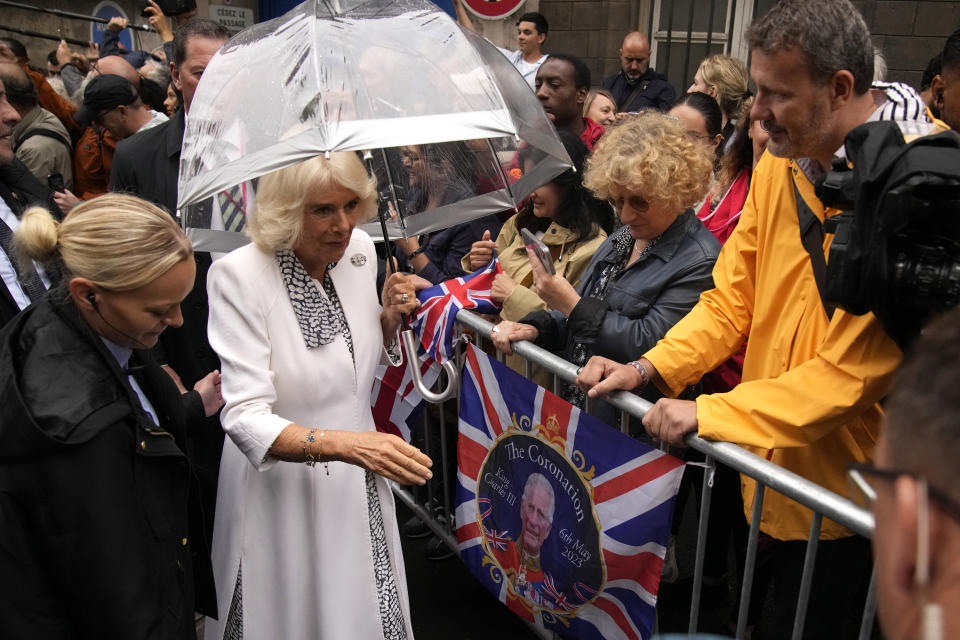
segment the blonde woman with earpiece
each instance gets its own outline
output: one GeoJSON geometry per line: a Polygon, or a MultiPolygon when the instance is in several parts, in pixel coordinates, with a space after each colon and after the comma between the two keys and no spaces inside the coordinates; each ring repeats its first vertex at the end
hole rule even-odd
{"type": "MultiPolygon", "coordinates": [[[[108,194],[77,206],[60,224],[43,208],[27,209],[13,240],[23,257],[60,271],[62,283],[16,316],[0,333],[0,500],[0,612],[5,638],[194,638],[195,592],[212,598],[213,584],[203,536],[191,526],[200,523],[187,508],[196,498],[188,456],[186,402],[169,376],[151,358],[148,351],[167,327],[181,325],[180,303],[193,286],[195,266],[190,242],[168,214],[148,202],[128,195],[108,194]]],[[[222,403],[217,371],[196,386],[206,413],[213,414],[222,403]]]]}

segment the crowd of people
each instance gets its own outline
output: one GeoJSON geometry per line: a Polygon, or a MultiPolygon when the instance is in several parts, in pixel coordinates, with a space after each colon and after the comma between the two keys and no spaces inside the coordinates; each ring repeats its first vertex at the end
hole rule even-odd
{"type": "MultiPolygon", "coordinates": [[[[576,382],[560,389],[564,399],[616,427],[621,421],[605,394],[630,389],[656,404],[630,431],[635,437],[682,448],[688,434],[737,444],[838,494],[847,495],[850,477],[873,495],[877,527],[872,561],[870,542],[828,519],[822,524],[804,638],[855,638],[872,570],[877,570],[881,622],[890,638],[951,637],[960,497],[953,458],[957,409],[949,399],[958,368],[956,312],[934,324],[892,383],[903,354],[875,317],[833,308],[823,300],[825,259],[833,237],[823,223],[839,212],[821,203],[813,185],[843,153],[846,135],[865,122],[893,120],[915,135],[960,128],[960,30],[952,35],[924,78],[923,92],[876,77],[877,57],[865,22],[848,0],[783,0],[748,28],[751,65],[722,54],[704,59],[683,95],[650,66],[650,43],[641,32],[627,33],[619,50],[621,69],[595,86],[588,66],[575,55],[545,52],[547,17],[527,12],[517,20],[517,50],[501,49],[535,94],[571,161],[571,168],[534,189],[520,208],[396,242],[389,256],[356,227],[379,208],[376,179],[354,152],[320,155],[217,193],[193,209],[211,228],[245,233],[253,242],[226,255],[194,251],[177,220],[179,163],[187,117],[208,62],[232,35],[224,27],[187,12],[169,20],[152,0],[146,10],[165,45],[152,51],[126,51],[118,42],[126,20],[111,19],[100,48],[76,53],[63,43],[37,68],[18,40],[0,37],[0,382],[6,399],[0,421],[0,625],[10,637],[195,638],[195,614],[205,615],[207,638],[405,638],[413,636],[400,538],[389,481],[416,486],[433,478],[431,458],[399,438],[376,431],[369,404],[376,366],[398,362],[400,318],[418,308],[417,291],[501,260],[490,297],[503,308],[489,338],[517,371],[526,371],[512,344],[531,341],[581,367],[576,382]],[[528,233],[546,246],[545,263],[529,252],[528,233]],[[886,422],[881,404],[893,386],[886,422]]],[[[792,627],[812,513],[779,494],[765,499],[749,630],[758,638],[786,638],[792,627]]],[[[409,213],[431,211],[476,194],[484,178],[450,160],[471,155],[466,141],[396,149],[409,213]]],[[[747,526],[756,485],[751,478],[719,469],[705,582],[736,581],[737,566],[727,566],[727,534],[747,526]]],[[[543,152],[523,145],[509,162],[521,174],[535,166],[543,152]]],[[[475,29],[468,11],[454,0],[462,27],[475,29]]],[[[533,367],[533,379],[549,387],[547,374],[533,367]]]]}

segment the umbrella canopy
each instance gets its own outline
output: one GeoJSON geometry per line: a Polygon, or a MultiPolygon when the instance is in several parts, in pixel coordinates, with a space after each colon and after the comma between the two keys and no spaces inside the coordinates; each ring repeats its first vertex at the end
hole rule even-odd
{"type": "MultiPolygon", "coordinates": [[[[506,58],[485,39],[459,28],[448,15],[426,0],[308,0],[283,16],[247,29],[229,40],[208,64],[191,105],[181,152],[179,202],[187,230],[199,250],[227,250],[245,242],[240,233],[210,230],[210,216],[192,215],[189,206],[237,184],[322,153],[353,150],[363,152],[378,179],[385,212],[392,216],[388,232],[407,237],[513,207],[537,187],[570,167],[570,160],[536,97],[506,58]],[[405,159],[417,153],[446,167],[447,196],[424,198],[414,166],[405,159]],[[517,149],[535,150],[522,167],[517,149]]],[[[379,225],[365,226],[374,237],[380,236],[379,225]]]]}

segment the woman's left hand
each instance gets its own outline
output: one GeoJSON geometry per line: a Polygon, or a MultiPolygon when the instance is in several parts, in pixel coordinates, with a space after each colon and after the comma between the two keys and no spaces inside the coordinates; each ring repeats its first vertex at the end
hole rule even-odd
{"type": "Polygon", "coordinates": [[[563,276],[556,274],[551,275],[546,271],[536,255],[531,249],[527,249],[528,258],[531,265],[535,287],[540,298],[551,308],[560,311],[567,317],[580,300],[580,296],[571,284],[563,276]]]}

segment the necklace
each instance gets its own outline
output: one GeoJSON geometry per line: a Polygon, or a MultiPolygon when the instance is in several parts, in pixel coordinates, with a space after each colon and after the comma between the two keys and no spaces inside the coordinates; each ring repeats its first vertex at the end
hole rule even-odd
{"type": "MultiPolygon", "coordinates": [[[[652,240],[648,242],[648,244],[637,252],[636,258],[633,262],[639,261],[641,259],[656,245],[661,238],[662,234],[652,240]]],[[[638,245],[636,239],[634,242],[632,252],[636,252],[638,245]]]]}

